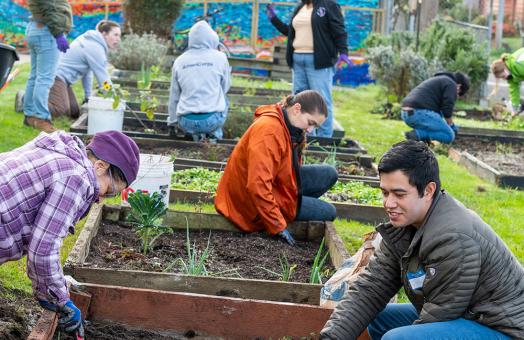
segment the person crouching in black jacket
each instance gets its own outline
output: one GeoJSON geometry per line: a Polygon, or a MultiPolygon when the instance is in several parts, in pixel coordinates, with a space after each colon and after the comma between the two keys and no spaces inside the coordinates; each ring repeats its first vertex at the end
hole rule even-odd
{"type": "Polygon", "coordinates": [[[412,90],[402,102],[402,108],[401,117],[407,125],[414,129],[405,133],[406,139],[428,141],[434,140],[447,144],[453,141],[458,130],[458,126],[453,122],[452,115],[454,106],[458,96],[463,96],[468,90],[470,86],[470,81],[467,75],[461,72],[441,72],[434,75],[434,76],[424,81],[412,90]]]}

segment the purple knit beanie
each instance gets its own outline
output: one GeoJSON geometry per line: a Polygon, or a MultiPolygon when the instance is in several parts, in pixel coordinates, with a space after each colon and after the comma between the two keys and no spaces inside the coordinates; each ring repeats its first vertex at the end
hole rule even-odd
{"type": "Polygon", "coordinates": [[[131,138],[120,132],[116,131],[104,131],[95,134],[91,141],[86,147],[91,150],[98,159],[105,161],[119,168],[124,175],[128,186],[136,179],[139,167],[139,149],[136,143],[131,138]]]}

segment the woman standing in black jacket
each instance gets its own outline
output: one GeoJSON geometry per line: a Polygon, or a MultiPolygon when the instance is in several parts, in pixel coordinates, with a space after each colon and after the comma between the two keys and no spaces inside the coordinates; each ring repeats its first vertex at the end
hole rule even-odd
{"type": "Polygon", "coordinates": [[[347,36],[344,24],[344,20],[340,6],[333,0],[302,0],[295,10],[289,24],[283,23],[276,15],[273,5],[267,4],[266,13],[271,22],[280,32],[288,37],[286,59],[293,72],[293,93],[295,94],[308,89],[315,90],[321,93],[328,106],[328,118],[316,132],[316,136],[331,137],[333,132],[333,118],[332,85],[335,70],[334,66],[344,62],[351,66],[351,62],[348,57],[347,36]]]}

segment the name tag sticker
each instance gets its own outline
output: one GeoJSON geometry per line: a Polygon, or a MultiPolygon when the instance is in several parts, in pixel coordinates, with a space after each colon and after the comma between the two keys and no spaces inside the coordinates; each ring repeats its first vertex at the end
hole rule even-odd
{"type": "Polygon", "coordinates": [[[407,277],[411,287],[414,290],[420,289],[423,287],[423,283],[426,277],[426,272],[421,268],[415,272],[407,272],[407,277]]]}

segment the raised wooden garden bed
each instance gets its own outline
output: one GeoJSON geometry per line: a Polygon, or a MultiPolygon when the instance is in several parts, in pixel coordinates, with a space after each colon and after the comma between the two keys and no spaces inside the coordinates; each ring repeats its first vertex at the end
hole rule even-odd
{"type": "Polygon", "coordinates": [[[520,143],[509,144],[501,143],[494,143],[493,141],[479,140],[473,140],[457,139],[449,150],[449,157],[465,167],[476,175],[500,186],[513,188],[524,189],[524,144],[520,143]]]}
{"type": "Polygon", "coordinates": [[[465,127],[461,127],[457,136],[458,139],[484,139],[496,142],[511,143],[524,143],[524,131],[515,130],[495,129],[477,128],[465,127]]]}
{"type": "MultiPolygon", "coordinates": [[[[387,221],[387,215],[385,212],[383,207],[361,204],[350,203],[332,202],[332,204],[337,208],[337,217],[340,218],[354,220],[365,223],[378,224],[387,221]]],[[[214,192],[210,192],[176,189],[170,189],[170,202],[182,202],[195,204],[210,203],[214,203],[214,192]]]]}
{"type": "MultiPolygon", "coordinates": [[[[250,300],[185,293],[111,286],[96,284],[86,284],[82,286],[83,293],[72,292],[71,297],[74,303],[78,305],[90,323],[86,328],[86,339],[93,339],[113,334],[118,339],[277,339],[291,338],[312,339],[317,338],[321,330],[329,318],[333,310],[309,305],[250,300]]],[[[47,311],[39,321],[39,325],[28,339],[35,340],[50,340],[54,335],[57,323],[55,314],[47,311]]]]}
{"type": "MultiPolygon", "coordinates": [[[[161,271],[161,267],[148,271],[110,268],[119,265],[93,266],[100,261],[89,258],[93,245],[110,247],[107,233],[97,242],[96,235],[106,230],[124,234],[126,217],[131,209],[118,206],[94,205],[81,233],[64,266],[64,272],[72,276],[79,281],[100,284],[145,288],[252,299],[302,303],[318,305],[321,285],[305,283],[213,276],[193,276],[161,271]],[[119,230],[115,225],[122,226],[119,230]]],[[[179,212],[169,210],[164,219],[164,225],[181,230],[177,232],[184,238],[187,226],[191,231],[190,236],[198,242],[201,233],[207,241],[211,229],[211,242],[215,234],[222,232],[231,234],[241,242],[252,242],[247,239],[255,236],[257,242],[264,238],[273,245],[274,256],[278,256],[282,252],[291,259],[292,251],[305,250],[317,247],[323,237],[329,252],[332,265],[337,269],[349,255],[331,222],[294,222],[287,227],[299,243],[299,248],[292,248],[275,238],[271,238],[264,234],[246,234],[239,232],[237,228],[220,215],[214,214],[179,212]]],[[[144,259],[138,251],[117,242],[113,243],[114,251],[109,258],[109,262],[114,261],[114,256],[122,261],[130,259],[128,266],[139,265],[140,259],[155,267],[155,261],[160,261],[161,256],[159,252],[157,258],[144,259]]],[[[178,251],[185,252],[185,248],[179,249],[169,246],[163,247],[164,242],[168,243],[177,236],[169,235],[158,240],[159,251],[178,251]]],[[[233,257],[230,268],[234,268],[235,262],[248,255],[244,251],[240,258],[233,257]]],[[[217,247],[215,256],[218,262],[221,256],[217,247]]],[[[231,245],[233,247],[242,245],[238,242],[231,245]]],[[[258,275],[263,275],[267,271],[261,270],[258,275]]],[[[258,266],[257,259],[251,266],[258,266]]],[[[269,267],[269,262],[260,262],[269,267]]],[[[255,247],[254,252],[261,251],[255,247]]]]}

